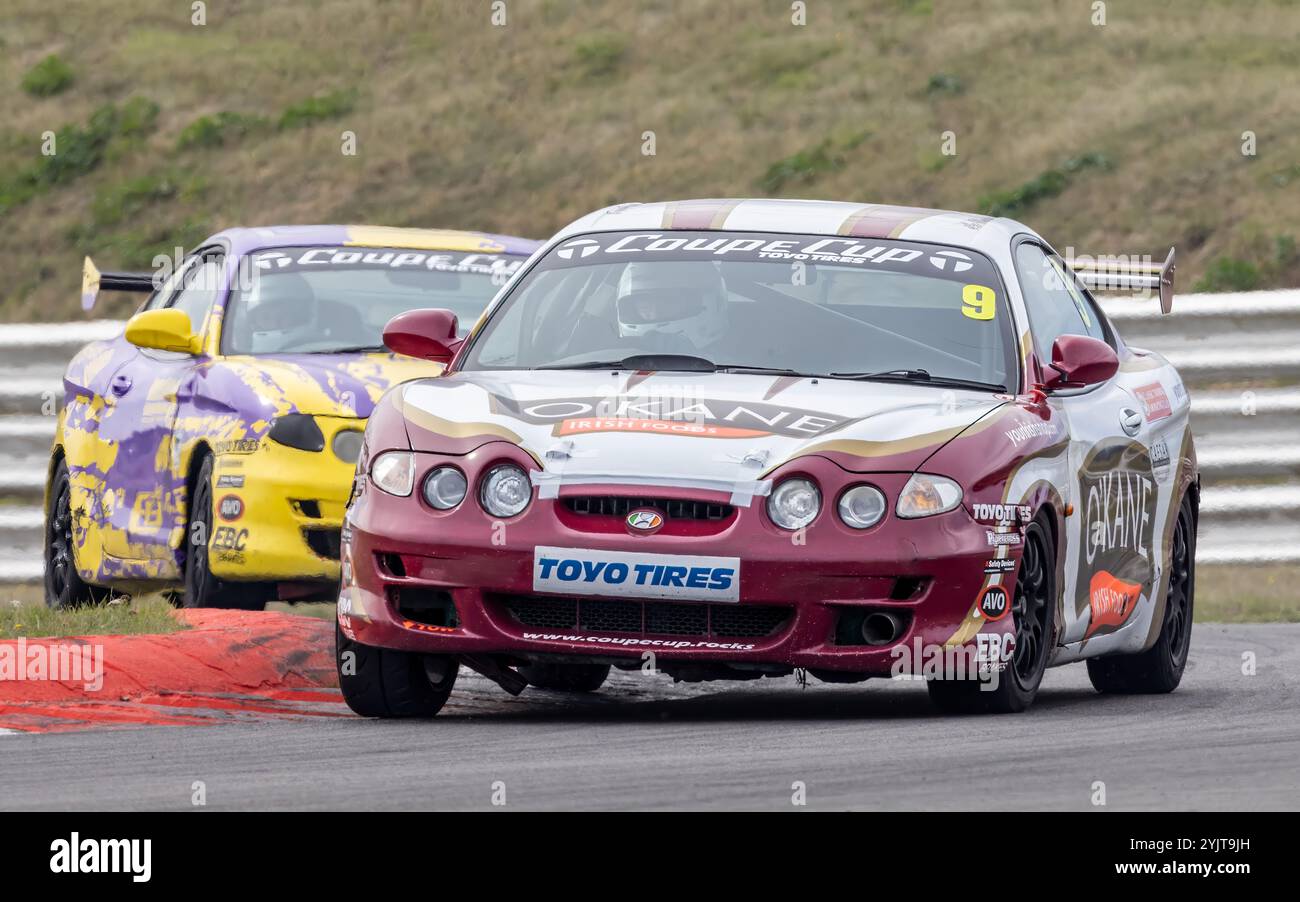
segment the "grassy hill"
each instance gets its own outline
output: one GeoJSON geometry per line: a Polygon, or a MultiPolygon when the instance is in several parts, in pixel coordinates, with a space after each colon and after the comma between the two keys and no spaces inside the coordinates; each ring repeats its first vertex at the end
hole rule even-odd
{"type": "Polygon", "coordinates": [[[787,0],[506,0],[507,24],[494,27],[491,0],[261,2],[210,0],[202,27],[181,0],[5,0],[0,21],[0,319],[76,318],[80,257],[90,252],[107,268],[148,268],[153,257],[230,225],[338,221],[474,228],[543,237],[577,215],[610,202],[690,196],[805,196],[1005,212],[1030,222],[1058,245],[1093,253],[1152,253],[1179,245],[1181,285],[1221,289],[1300,285],[1300,103],[1300,4],[1286,0],[1110,0],[1101,28],[1086,0],[807,0],[807,25],[793,26],[787,0]],[[56,132],[56,156],[41,156],[42,133],[56,132]],[[1257,155],[1242,155],[1243,131],[1256,133],[1257,155]],[[955,133],[956,156],[941,153],[943,132],[955,133]],[[356,155],[341,153],[344,131],[356,134],[356,155]],[[655,156],[642,154],[646,131],[655,132],[655,156]]]}

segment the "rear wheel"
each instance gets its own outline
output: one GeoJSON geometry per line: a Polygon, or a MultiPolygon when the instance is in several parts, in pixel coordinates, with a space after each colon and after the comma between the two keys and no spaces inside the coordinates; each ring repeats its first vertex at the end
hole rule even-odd
{"type": "Polygon", "coordinates": [[[70,495],[70,479],[66,462],[60,459],[51,482],[46,511],[44,545],[44,590],[46,604],[52,608],[73,607],[96,601],[94,590],[81,579],[76,569],[70,495]]]}
{"type": "Polygon", "coordinates": [[[211,573],[209,554],[213,528],[212,481],[213,458],[205,455],[195,481],[185,539],[184,589],[183,606],[187,608],[221,608],[247,610],[263,610],[268,596],[262,584],[243,585],[239,583],[223,581],[211,573]]]}
{"type": "Polygon", "coordinates": [[[1011,613],[1015,642],[1012,658],[997,676],[996,684],[977,679],[957,680],[933,680],[927,683],[932,701],[942,710],[951,713],[1012,713],[1025,710],[1034,700],[1044,674],[1053,644],[1056,589],[1056,556],[1051,534],[1041,520],[1035,520],[1026,527],[1011,613]]]}
{"type": "Polygon", "coordinates": [[[1105,693],[1130,694],[1154,694],[1171,692],[1179,685],[1186,664],[1191,636],[1194,595],[1195,525],[1190,498],[1185,497],[1179,509],[1172,541],[1170,570],[1161,632],[1152,647],[1141,653],[1089,659],[1087,663],[1090,681],[1097,691],[1105,693]]]}
{"type": "Polygon", "coordinates": [[[518,666],[519,673],[534,687],[549,690],[571,692],[594,692],[601,688],[610,673],[610,665],[571,663],[534,663],[518,666]]]}
{"type": "Polygon", "coordinates": [[[336,622],[336,657],[341,691],[348,706],[358,715],[381,718],[432,717],[439,712],[448,699],[456,680],[459,664],[453,657],[445,655],[424,655],[368,646],[347,638],[336,622]]]}

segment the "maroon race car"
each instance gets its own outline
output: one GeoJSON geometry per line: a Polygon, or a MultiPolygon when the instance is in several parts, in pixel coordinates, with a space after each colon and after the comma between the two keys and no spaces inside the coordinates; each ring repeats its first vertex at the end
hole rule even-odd
{"type": "MultiPolygon", "coordinates": [[[[625,205],[591,214],[562,231],[510,281],[463,343],[450,311],[414,310],[389,322],[384,341],[393,351],[448,362],[446,373],[390,389],[370,416],[342,538],[342,584],[338,604],[338,659],[341,688],[353,711],[374,716],[431,716],[445,704],[462,664],[507,689],[596,690],[613,667],[657,670],[681,680],[748,679],[806,671],[828,682],[852,682],[875,676],[923,678],[942,709],[1015,712],[1031,704],[1047,666],[1084,659],[1099,691],[1168,692],[1181,680],[1190,640],[1199,477],[1188,423],[1189,397],[1175,369],[1157,354],[1126,346],[1073,270],[1033,230],[1010,220],[911,208],[764,200],[625,205]]],[[[1169,312],[1173,258],[1145,271],[1169,312]]]]}

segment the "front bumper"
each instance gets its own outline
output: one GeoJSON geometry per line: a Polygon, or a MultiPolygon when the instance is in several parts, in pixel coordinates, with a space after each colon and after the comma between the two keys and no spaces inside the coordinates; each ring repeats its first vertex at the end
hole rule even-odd
{"type": "Polygon", "coordinates": [[[319,452],[304,451],[264,440],[254,453],[218,455],[213,474],[213,525],[209,549],[210,568],[217,577],[233,581],[335,582],[339,577],[339,536],[356,466],[332,454],[327,437],[326,450],[319,452]]]}
{"type": "MultiPolygon", "coordinates": [[[[492,654],[520,660],[551,655],[638,659],[649,650],[661,661],[766,665],[885,675],[896,671],[901,649],[967,644],[980,632],[1011,632],[1010,618],[984,622],[975,603],[987,585],[1001,584],[1010,598],[1019,544],[998,551],[989,538],[991,527],[975,522],[964,508],[921,520],[902,520],[889,513],[879,525],[864,531],[851,530],[837,519],[832,493],[800,542],[768,521],[761,498],[718,522],[671,521],[657,535],[629,535],[620,518],[576,514],[570,507],[577,497],[647,495],[646,488],[562,487],[557,500],[536,498],[521,516],[495,523],[471,495],[454,512],[436,512],[418,499],[420,478],[436,465],[452,461],[472,474],[503,458],[528,466],[528,461],[508,446],[486,446],[461,459],[418,453],[416,489],[410,498],[396,498],[369,486],[352,508],[343,539],[345,571],[339,606],[340,626],[362,644],[426,653],[492,654]],[[534,550],[540,546],[635,554],[729,557],[740,559],[739,598],[734,602],[634,598],[625,593],[574,596],[534,590],[534,550]],[[904,626],[888,645],[866,645],[854,632],[866,612],[893,612],[904,626]],[[1011,558],[1008,572],[986,573],[991,558],[1011,558]]],[[[908,474],[849,475],[825,458],[809,458],[782,469],[774,478],[809,474],[824,487],[870,482],[895,499],[908,474]]],[[[727,499],[705,492],[661,489],[659,496],[721,504],[727,499]]]]}

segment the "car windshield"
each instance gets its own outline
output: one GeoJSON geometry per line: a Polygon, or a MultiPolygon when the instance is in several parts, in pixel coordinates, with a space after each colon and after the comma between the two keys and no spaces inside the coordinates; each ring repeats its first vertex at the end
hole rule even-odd
{"type": "Polygon", "coordinates": [[[749,368],[803,375],[964,382],[1001,389],[1015,383],[1015,343],[1002,281],[990,259],[970,250],[900,241],[813,235],[671,231],[591,234],[564,241],[543,257],[495,308],[466,353],[461,369],[572,369],[621,363],[645,369],[749,368]]]}
{"type": "Polygon", "coordinates": [[[222,349],[224,354],[329,353],[383,349],[382,329],[394,315],[416,308],[446,308],[457,314],[461,330],[468,331],[499,288],[527,258],[515,255],[354,247],[295,247],[264,250],[250,255],[235,278],[225,310],[222,349]]]}

